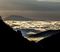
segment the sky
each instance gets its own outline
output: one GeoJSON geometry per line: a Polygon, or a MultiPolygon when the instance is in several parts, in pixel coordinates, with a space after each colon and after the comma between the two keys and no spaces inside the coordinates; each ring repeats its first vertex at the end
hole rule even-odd
{"type": "Polygon", "coordinates": [[[23,17],[32,19],[37,20],[53,20],[60,21],[60,0],[52,0],[54,1],[50,0],[0,0],[0,15],[4,18],[5,18],[11,15],[18,15],[23,16],[23,17]]]}

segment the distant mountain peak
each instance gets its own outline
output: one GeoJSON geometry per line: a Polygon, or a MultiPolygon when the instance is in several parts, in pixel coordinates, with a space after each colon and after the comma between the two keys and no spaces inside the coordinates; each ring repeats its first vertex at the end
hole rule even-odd
{"type": "Polygon", "coordinates": [[[24,16],[12,15],[7,17],[6,16],[5,20],[10,20],[21,21],[33,21],[33,19],[27,18],[22,17],[24,16]]]}

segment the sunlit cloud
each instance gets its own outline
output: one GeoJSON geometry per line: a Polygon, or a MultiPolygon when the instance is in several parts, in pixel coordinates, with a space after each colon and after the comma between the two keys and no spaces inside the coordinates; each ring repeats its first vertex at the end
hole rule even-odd
{"type": "MultiPolygon", "coordinates": [[[[53,35],[53,33],[56,33],[56,32],[52,32],[50,33],[50,31],[48,31],[49,32],[47,36],[47,33],[45,32],[45,34],[44,35],[42,34],[42,35],[39,35],[39,37],[35,37],[35,38],[31,37],[31,38],[27,38],[27,36],[31,35],[49,30],[59,30],[60,29],[60,21],[51,21],[51,22],[48,22],[48,21],[14,21],[12,20],[12,21],[5,21],[5,23],[7,23],[8,25],[11,26],[15,31],[20,30],[22,34],[22,36],[26,37],[26,38],[31,41],[33,40],[33,41],[39,41],[45,38],[46,37],[50,36],[50,35],[53,35]],[[14,26],[14,25],[18,25],[18,26],[14,26]],[[15,24],[13,25],[13,24],[15,24]],[[15,22],[15,23],[14,23],[15,22]],[[13,26],[13,27],[12,26],[13,26]]],[[[38,36],[38,35],[37,36],[38,36]]]]}

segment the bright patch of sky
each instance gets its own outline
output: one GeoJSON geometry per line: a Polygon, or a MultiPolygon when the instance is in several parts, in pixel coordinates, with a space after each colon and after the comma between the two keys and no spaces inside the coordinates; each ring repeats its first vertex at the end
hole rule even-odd
{"type": "Polygon", "coordinates": [[[38,1],[42,1],[53,2],[60,2],[60,0],[35,0],[38,1]]]}
{"type": "Polygon", "coordinates": [[[0,0],[0,2],[9,1],[9,2],[12,1],[51,1],[58,2],[59,1],[60,3],[60,0],[0,0]]]}

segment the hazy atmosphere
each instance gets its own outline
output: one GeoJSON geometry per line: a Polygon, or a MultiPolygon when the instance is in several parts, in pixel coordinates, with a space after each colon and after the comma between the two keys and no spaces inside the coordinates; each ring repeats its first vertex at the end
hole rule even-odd
{"type": "Polygon", "coordinates": [[[50,0],[0,0],[0,16],[1,14],[2,18],[4,18],[8,17],[12,15],[21,16],[25,18],[27,18],[35,20],[51,20],[60,21],[60,0],[52,0],[54,1],[50,0]]]}

